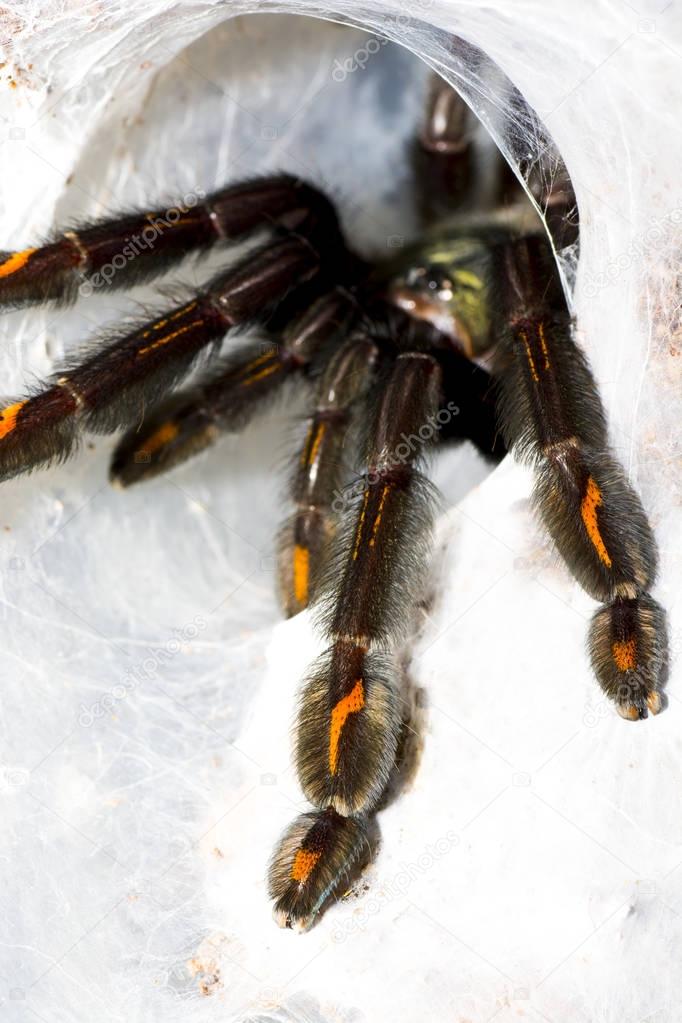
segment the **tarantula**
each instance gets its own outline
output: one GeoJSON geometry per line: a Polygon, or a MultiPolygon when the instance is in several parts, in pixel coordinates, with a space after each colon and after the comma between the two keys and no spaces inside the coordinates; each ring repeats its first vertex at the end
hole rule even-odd
{"type": "MultiPolygon", "coordinates": [[[[75,299],[80,287],[114,265],[113,287],[128,287],[158,275],[190,253],[263,234],[258,244],[184,303],[77,358],[28,396],[8,403],[0,413],[0,477],[6,478],[70,456],[82,431],[127,431],[112,456],[111,479],[125,487],[165,471],[212,445],[223,432],[239,430],[292,379],[308,381],[316,395],[289,485],[294,512],[278,536],[278,575],[286,615],[314,604],[329,650],[312,668],[302,690],[296,730],[296,760],[301,786],[314,809],[300,816],[284,834],[271,862],[269,884],[278,923],[305,930],[368,854],[370,825],[390,782],[406,721],[394,650],[423,587],[434,495],[421,469],[434,443],[469,438],[493,461],[510,448],[536,468],[534,503],[562,558],[585,590],[601,604],[590,625],[589,645],[596,678],[623,717],[635,720],[664,707],[666,632],[664,612],[648,593],[656,573],[656,546],[642,506],[609,448],[604,411],[588,364],[572,338],[572,326],[548,238],[520,187],[510,198],[509,175],[501,189],[509,201],[472,212],[468,205],[475,150],[468,107],[438,78],[432,86],[424,129],[414,147],[426,233],[390,258],[363,259],[344,238],[334,204],[313,185],[285,174],[237,183],[182,211],[150,245],[129,251],[130,241],[163,216],[157,212],[136,213],[67,230],[46,245],[0,254],[0,302],[5,305],[75,299]],[[268,343],[248,341],[185,390],[175,390],[202,354],[217,350],[226,334],[256,324],[267,332],[268,343]],[[460,214],[443,219],[443,202],[460,214]],[[480,364],[490,352],[492,375],[480,364]]],[[[549,197],[556,222],[569,232],[567,189],[555,188],[549,197]]]]}

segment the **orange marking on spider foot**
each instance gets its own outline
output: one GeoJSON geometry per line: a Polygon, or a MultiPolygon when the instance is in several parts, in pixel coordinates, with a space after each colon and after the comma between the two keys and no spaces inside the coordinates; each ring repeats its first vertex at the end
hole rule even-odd
{"type": "Polygon", "coordinates": [[[136,455],[151,455],[170,442],[179,434],[179,428],[174,422],[166,422],[149,436],[143,446],[136,451],[136,455]]]}
{"type": "Polygon", "coordinates": [[[0,264],[0,278],[9,276],[23,268],[31,257],[31,255],[38,250],[34,247],[12,254],[0,264]]]}
{"type": "Polygon", "coordinates": [[[18,413],[27,402],[24,400],[13,404],[0,411],[0,440],[13,431],[16,425],[18,413]]]}
{"type": "Polygon", "coordinates": [[[637,665],[636,646],[636,640],[632,638],[624,641],[615,641],[612,645],[612,652],[614,661],[618,670],[622,672],[635,669],[637,665]]]}
{"type": "Polygon", "coordinates": [[[382,490],[379,503],[379,507],[372,528],[371,537],[369,543],[370,548],[375,546],[376,538],[383,514],[383,509],[389,492],[391,488],[390,484],[384,484],[382,490]]]}
{"type": "Polygon", "coordinates": [[[292,866],[291,873],[291,879],[301,884],[306,882],[319,860],[322,854],[320,850],[311,850],[299,849],[296,853],[292,866]]]}
{"type": "Polygon", "coordinates": [[[612,563],[599,529],[597,515],[597,510],[603,503],[602,494],[595,480],[590,476],[587,482],[587,489],[581,503],[581,516],[589,538],[602,562],[610,568],[612,563]]]}
{"type": "Polygon", "coordinates": [[[307,548],[295,544],[293,556],[293,569],[294,595],[297,603],[304,605],[308,603],[309,577],[309,552],[307,548]]]}
{"type": "Polygon", "coordinates": [[[332,775],[336,774],[338,765],[339,743],[343,728],[350,714],[361,712],[365,704],[364,690],[361,678],[356,681],[352,691],[341,699],[332,710],[330,726],[329,757],[329,770],[332,775]]]}

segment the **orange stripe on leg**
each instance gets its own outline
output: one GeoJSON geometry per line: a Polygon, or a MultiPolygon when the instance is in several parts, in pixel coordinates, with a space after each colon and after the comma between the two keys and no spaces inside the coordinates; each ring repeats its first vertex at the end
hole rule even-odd
{"type": "Polygon", "coordinates": [[[594,479],[590,476],[587,482],[587,489],[581,503],[581,516],[589,538],[602,562],[610,568],[612,563],[599,529],[597,517],[597,510],[603,503],[600,489],[594,479]]]}
{"type": "Polygon", "coordinates": [[[179,431],[178,425],[170,421],[163,424],[153,433],[148,437],[144,445],[136,451],[136,456],[150,456],[174,439],[177,435],[179,431]]]}
{"type": "Polygon", "coordinates": [[[382,518],[384,506],[387,498],[387,496],[391,489],[391,484],[384,484],[380,498],[379,507],[372,527],[371,536],[369,543],[370,548],[375,546],[376,538],[382,518]]]}
{"type": "Polygon", "coordinates": [[[282,367],[280,362],[275,363],[262,369],[255,375],[242,381],[242,386],[246,387],[250,386],[259,380],[272,374],[282,367]]]}
{"type": "Polygon", "coordinates": [[[368,486],[364,492],[363,503],[361,512],[356,533],[352,557],[353,561],[357,560],[362,540],[363,531],[367,508],[370,494],[368,486]]]}
{"type": "Polygon", "coordinates": [[[546,370],[550,369],[550,362],[548,346],[547,345],[543,323],[539,323],[538,329],[542,350],[544,357],[544,364],[543,368],[546,370]]]}
{"type": "Polygon", "coordinates": [[[633,638],[623,641],[615,641],[612,645],[612,652],[615,664],[619,671],[623,672],[629,670],[633,670],[637,667],[636,646],[636,640],[633,638]]]}
{"type": "Polygon", "coordinates": [[[294,548],[293,561],[294,589],[295,600],[300,604],[306,604],[308,600],[309,578],[309,552],[307,548],[297,544],[294,548]]]}
{"type": "Polygon", "coordinates": [[[202,326],[203,322],[200,318],[181,328],[180,328],[144,347],[139,349],[138,356],[142,356],[168,343],[177,337],[189,331],[198,326],[202,326]]]}
{"type": "Polygon", "coordinates": [[[23,268],[26,265],[32,254],[38,250],[34,247],[12,254],[0,264],[0,278],[9,276],[23,268]]]}
{"type": "Polygon", "coordinates": [[[301,884],[305,883],[322,855],[321,851],[300,849],[296,852],[291,871],[291,878],[301,884]]]}
{"type": "Polygon", "coordinates": [[[539,378],[533,357],[528,337],[525,331],[522,330],[518,332],[524,346],[532,378],[535,383],[539,383],[539,378]]]}
{"type": "Polygon", "coordinates": [[[308,459],[308,466],[313,466],[317,458],[322,440],[326,431],[326,424],[322,422],[318,424],[317,428],[308,459]]]}
{"type": "Polygon", "coordinates": [[[330,728],[329,757],[329,770],[332,775],[336,774],[338,765],[339,743],[343,728],[350,714],[357,713],[363,709],[365,703],[362,679],[358,679],[350,693],[341,699],[332,710],[330,728]]]}
{"type": "Polygon", "coordinates": [[[0,440],[13,431],[16,425],[17,417],[20,410],[26,404],[25,400],[13,404],[0,411],[0,440]]]}

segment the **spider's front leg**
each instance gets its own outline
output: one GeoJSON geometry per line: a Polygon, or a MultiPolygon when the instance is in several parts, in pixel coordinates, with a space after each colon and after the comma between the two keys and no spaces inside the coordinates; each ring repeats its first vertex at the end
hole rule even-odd
{"type": "MultiPolygon", "coordinates": [[[[9,403],[0,412],[0,479],[68,457],[77,441],[79,428],[107,434],[142,419],[146,407],[154,403],[188,373],[201,353],[236,326],[265,320],[289,293],[311,280],[321,278],[324,256],[334,252],[342,262],[348,254],[336,225],[311,217],[298,233],[284,233],[248,255],[224,273],[217,275],[190,301],[111,341],[108,345],[63,370],[31,396],[9,403]]],[[[261,380],[275,370],[256,355],[245,371],[250,382],[261,380]]]]}
{"type": "Polygon", "coordinates": [[[508,245],[501,260],[502,340],[497,358],[501,387],[501,412],[507,443],[537,467],[534,502],[563,559],[586,591],[605,605],[595,613],[588,638],[593,667],[601,687],[624,718],[634,720],[658,713],[665,705],[664,687],[667,673],[667,637],[664,611],[648,593],[656,577],[657,557],[655,540],[640,501],[609,449],[604,413],[592,374],[571,336],[571,325],[545,239],[534,236],[508,245]]]}
{"type": "Polygon", "coordinates": [[[69,302],[76,298],[80,287],[85,284],[89,291],[105,288],[126,288],[159,276],[190,253],[203,251],[219,243],[233,242],[260,228],[269,227],[298,228],[312,212],[327,217],[330,204],[324,195],[308,184],[290,175],[282,174],[239,183],[215,192],[189,206],[172,206],[150,212],[130,214],[74,227],[48,244],[0,254],[0,306],[17,306],[50,300],[69,302]]]}
{"type": "Polygon", "coordinates": [[[419,431],[436,417],[442,390],[441,368],[430,355],[410,351],[397,357],[385,382],[367,447],[366,470],[343,513],[315,599],[321,623],[331,646],[312,669],[303,689],[296,730],[296,763],[303,792],[317,809],[298,818],[285,833],[271,863],[269,883],[276,921],[283,925],[305,930],[347,879],[354,865],[371,854],[368,823],[386,788],[395,759],[403,718],[402,698],[397,683],[399,672],[390,652],[422,583],[431,519],[431,493],[416,466],[423,445],[419,431]]]}

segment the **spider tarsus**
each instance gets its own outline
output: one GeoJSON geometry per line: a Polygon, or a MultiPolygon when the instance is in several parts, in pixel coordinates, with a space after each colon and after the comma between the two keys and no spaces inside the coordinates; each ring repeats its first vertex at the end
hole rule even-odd
{"type": "Polygon", "coordinates": [[[589,633],[589,647],[592,666],[599,683],[606,695],[613,700],[620,715],[628,720],[638,720],[665,709],[667,702],[663,688],[666,684],[668,672],[667,626],[665,612],[653,598],[646,594],[628,599],[618,598],[597,610],[592,620],[589,633]]]}
{"type": "Polygon", "coordinates": [[[313,926],[328,903],[343,893],[357,873],[365,867],[373,852],[372,830],[365,817],[348,817],[338,814],[330,807],[302,814],[286,830],[272,856],[268,877],[269,896],[274,900],[273,915],[279,926],[302,932],[313,926]]]}

